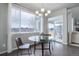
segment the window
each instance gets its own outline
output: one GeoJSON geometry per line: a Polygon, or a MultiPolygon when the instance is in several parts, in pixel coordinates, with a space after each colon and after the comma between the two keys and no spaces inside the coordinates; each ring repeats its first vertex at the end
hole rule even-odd
{"type": "Polygon", "coordinates": [[[11,15],[12,14],[11,27],[11,31],[14,32],[40,32],[40,23],[41,17],[25,12],[27,11],[22,10],[19,8],[12,8],[12,9],[11,13],[12,11],[11,15]]]}
{"type": "Polygon", "coordinates": [[[53,39],[58,41],[62,41],[63,33],[63,15],[59,15],[61,16],[56,16],[48,19],[48,31],[52,36],[49,38],[53,38],[53,39]]]}
{"type": "Polygon", "coordinates": [[[11,24],[11,28],[12,32],[19,32],[20,26],[20,9],[14,8],[12,8],[11,11],[12,17],[11,24]]]}
{"type": "Polygon", "coordinates": [[[33,18],[34,18],[34,15],[27,13],[23,11],[21,13],[21,31],[23,32],[27,32],[25,31],[29,32],[33,32],[34,30],[34,23],[35,25],[34,21],[35,22],[33,18]]]}

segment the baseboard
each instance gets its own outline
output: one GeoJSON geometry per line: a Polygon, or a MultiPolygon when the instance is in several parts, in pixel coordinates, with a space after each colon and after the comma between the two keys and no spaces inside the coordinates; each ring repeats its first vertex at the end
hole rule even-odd
{"type": "Polygon", "coordinates": [[[14,52],[12,51],[17,50],[17,48],[13,48],[11,51],[12,52],[6,52],[9,53],[14,52]]]}
{"type": "Polygon", "coordinates": [[[79,47],[79,45],[71,44],[69,45],[79,47]]]}
{"type": "Polygon", "coordinates": [[[8,51],[4,51],[0,52],[0,54],[8,53],[6,52],[8,51]]]}
{"type": "Polygon", "coordinates": [[[17,48],[14,48],[14,50],[13,48],[11,52],[4,51],[0,52],[0,54],[9,53],[10,53],[15,50],[17,50],[17,48]]]}
{"type": "Polygon", "coordinates": [[[69,45],[77,47],[79,47],[79,44],[69,44],[69,45]]]}

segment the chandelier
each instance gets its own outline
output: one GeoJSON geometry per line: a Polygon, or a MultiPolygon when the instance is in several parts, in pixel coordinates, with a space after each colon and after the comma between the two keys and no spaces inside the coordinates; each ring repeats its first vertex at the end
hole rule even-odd
{"type": "Polygon", "coordinates": [[[51,10],[45,10],[44,8],[40,8],[42,9],[38,11],[39,10],[35,11],[36,15],[41,16],[48,16],[51,12],[51,10]]]}

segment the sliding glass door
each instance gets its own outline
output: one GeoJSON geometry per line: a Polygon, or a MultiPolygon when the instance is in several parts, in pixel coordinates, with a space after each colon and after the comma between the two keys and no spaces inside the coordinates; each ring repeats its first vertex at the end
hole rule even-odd
{"type": "Polygon", "coordinates": [[[48,31],[52,36],[50,38],[56,41],[62,42],[63,30],[63,16],[62,15],[60,16],[53,17],[48,19],[48,31]]]}

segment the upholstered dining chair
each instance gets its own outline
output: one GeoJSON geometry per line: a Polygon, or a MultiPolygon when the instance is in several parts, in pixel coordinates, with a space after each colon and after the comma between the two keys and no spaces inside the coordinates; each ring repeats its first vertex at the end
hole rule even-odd
{"type": "Polygon", "coordinates": [[[21,39],[22,38],[17,38],[15,39],[17,47],[18,51],[17,49],[17,56],[20,51],[22,56],[22,50],[28,50],[28,54],[30,55],[29,51],[31,50],[31,45],[27,43],[23,43],[21,39]]]}

